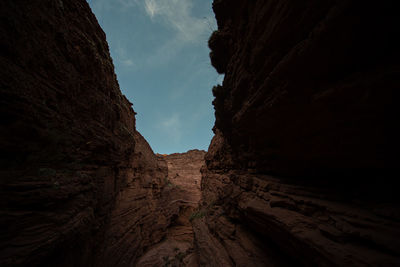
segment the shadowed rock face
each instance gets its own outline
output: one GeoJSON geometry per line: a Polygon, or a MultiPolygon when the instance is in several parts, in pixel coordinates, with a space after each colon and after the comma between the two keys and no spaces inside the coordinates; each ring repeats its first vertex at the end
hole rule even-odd
{"type": "Polygon", "coordinates": [[[395,185],[398,169],[398,136],[396,92],[400,85],[398,77],[400,73],[399,63],[398,18],[394,11],[399,7],[396,1],[387,1],[371,3],[353,1],[237,1],[215,0],[213,4],[219,30],[210,37],[211,61],[219,73],[225,73],[224,83],[213,88],[216,119],[215,134],[206,157],[206,166],[202,171],[202,207],[208,216],[194,223],[200,263],[216,266],[310,265],[327,266],[333,265],[346,266],[371,265],[391,266],[400,264],[400,244],[398,196],[395,185]]]}
{"type": "Polygon", "coordinates": [[[371,4],[364,1],[215,0],[213,6],[220,29],[210,37],[211,61],[219,73],[226,73],[223,85],[214,87],[216,117],[215,136],[205,157],[206,165],[202,168],[201,191],[199,170],[205,152],[199,151],[157,157],[135,127],[135,113],[130,102],[121,94],[105,37],[85,0],[0,1],[0,266],[137,266],[170,264],[192,266],[279,266],[308,265],[327,266],[399,266],[400,244],[400,216],[395,175],[389,175],[389,171],[397,171],[398,138],[396,92],[399,86],[398,4],[393,0],[371,4]]]}
{"type": "Polygon", "coordinates": [[[281,175],[306,176],[331,173],[366,172],[380,172],[395,167],[396,138],[398,131],[393,123],[396,119],[395,90],[398,85],[398,42],[395,37],[399,32],[397,24],[394,1],[386,1],[378,5],[366,3],[361,5],[355,1],[305,1],[297,3],[283,1],[232,1],[214,1],[214,8],[220,29],[210,37],[211,55],[218,62],[225,62],[224,66],[215,65],[217,69],[225,69],[224,86],[215,88],[216,128],[222,131],[236,158],[245,159],[235,168],[251,168],[281,175]]]}
{"type": "Polygon", "coordinates": [[[0,6],[0,211],[0,266],[130,266],[146,247],[162,239],[172,217],[178,215],[178,209],[164,205],[170,197],[163,189],[166,185],[167,169],[166,162],[156,157],[147,143],[135,129],[135,114],[128,100],[121,94],[104,34],[85,0],[65,1],[36,0],[32,1],[1,1],[0,6]]]}

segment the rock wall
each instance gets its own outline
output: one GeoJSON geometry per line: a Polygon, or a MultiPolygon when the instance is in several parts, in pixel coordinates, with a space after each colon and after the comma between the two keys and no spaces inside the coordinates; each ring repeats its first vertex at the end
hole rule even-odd
{"type": "Polygon", "coordinates": [[[111,212],[110,218],[110,222],[105,228],[105,234],[101,243],[102,244],[96,251],[96,260],[94,266],[132,266],[146,250],[166,237],[168,227],[174,222],[180,211],[178,205],[170,205],[175,199],[175,192],[169,189],[167,180],[168,172],[167,164],[165,160],[156,156],[144,138],[136,131],[134,135],[136,142],[132,161],[130,167],[124,171],[126,185],[116,196],[115,206],[111,212]]]}
{"type": "Polygon", "coordinates": [[[204,159],[205,151],[197,150],[191,150],[185,153],[176,153],[168,155],[158,155],[161,159],[166,161],[168,168],[167,186],[164,189],[164,194],[168,194],[170,197],[169,201],[162,202],[178,211],[171,225],[168,227],[166,237],[159,243],[149,248],[141,258],[137,261],[136,266],[187,266],[198,267],[198,262],[197,251],[194,246],[194,231],[191,223],[198,214],[197,208],[201,195],[200,187],[201,177],[200,169],[204,164],[204,159]]]}
{"type": "Polygon", "coordinates": [[[193,211],[199,198],[198,185],[181,178],[188,174],[198,182],[199,176],[185,167],[192,161],[199,167],[195,150],[189,159],[174,155],[165,158],[156,156],[135,128],[135,114],[129,101],[121,94],[104,34],[85,0],[0,1],[0,266],[127,266],[156,263],[196,266],[291,266],[295,265],[342,266],[399,266],[400,214],[396,183],[398,140],[396,93],[399,83],[398,5],[394,0],[375,3],[353,1],[215,0],[213,5],[219,28],[210,38],[211,61],[219,73],[226,73],[223,85],[214,87],[216,117],[215,132],[202,172],[200,209],[193,211]],[[190,186],[189,194],[179,186],[190,186]]]}
{"type": "Polygon", "coordinates": [[[135,114],[129,101],[121,94],[104,34],[86,1],[48,0],[28,1],[0,1],[0,215],[0,266],[130,266],[147,246],[159,241],[163,237],[165,229],[177,211],[162,204],[170,196],[161,193],[166,184],[167,170],[166,163],[155,156],[146,142],[135,129],[135,114]]]}
{"type": "Polygon", "coordinates": [[[176,153],[164,156],[163,159],[165,159],[167,163],[168,169],[168,178],[171,183],[177,185],[186,191],[184,199],[185,201],[190,202],[196,207],[201,197],[201,175],[200,170],[204,163],[204,158],[206,151],[194,149],[189,151],[185,153],[176,153]]]}
{"type": "Polygon", "coordinates": [[[275,0],[240,1],[214,0],[213,6],[219,29],[211,35],[209,42],[211,62],[218,72],[226,74],[223,83],[213,88],[216,119],[214,130],[215,134],[206,157],[206,165],[202,171],[202,209],[207,216],[195,221],[196,240],[200,255],[200,263],[215,266],[254,266],[277,265],[358,266],[362,265],[383,266],[396,266],[400,264],[399,201],[394,173],[398,173],[398,128],[396,115],[400,109],[396,103],[399,85],[398,17],[395,12],[399,5],[394,0],[376,3],[353,1],[303,1],[275,0]]]}

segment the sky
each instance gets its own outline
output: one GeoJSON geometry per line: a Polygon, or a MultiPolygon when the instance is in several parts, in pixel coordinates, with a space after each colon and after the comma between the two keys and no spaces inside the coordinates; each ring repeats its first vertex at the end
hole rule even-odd
{"type": "Polygon", "coordinates": [[[212,130],[214,123],[214,110],[211,103],[213,99],[211,88],[215,85],[222,82],[223,77],[217,73],[210,63],[207,42],[210,35],[217,27],[211,7],[212,0],[87,0],[100,25],[106,34],[118,81],[122,92],[133,104],[136,115],[136,129],[146,138],[155,153],[167,154],[195,149],[207,150],[213,135],[212,130]]]}

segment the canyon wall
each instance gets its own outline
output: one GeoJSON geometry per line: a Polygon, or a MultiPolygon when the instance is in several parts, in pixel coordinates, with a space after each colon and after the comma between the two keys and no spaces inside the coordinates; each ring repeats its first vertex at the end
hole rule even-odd
{"type": "Polygon", "coordinates": [[[399,199],[396,186],[398,139],[396,93],[399,83],[398,5],[395,1],[367,2],[350,1],[232,0],[215,0],[213,5],[219,29],[210,37],[211,61],[219,73],[225,73],[224,83],[213,88],[216,117],[215,134],[205,159],[199,193],[200,176],[196,170],[202,163],[202,151],[193,151],[186,155],[156,156],[142,136],[135,130],[135,113],[130,102],[121,94],[104,34],[85,0],[0,1],[0,266],[126,266],[151,264],[202,266],[283,266],[287,265],[350,266],[399,266],[400,242],[400,224],[399,199]]]}
{"type": "Polygon", "coordinates": [[[136,262],[136,266],[187,266],[198,267],[198,262],[197,251],[194,245],[194,231],[191,223],[195,217],[200,216],[197,212],[198,202],[201,197],[200,185],[201,181],[201,176],[200,169],[204,164],[204,159],[205,151],[195,149],[184,153],[176,153],[168,155],[158,155],[161,159],[166,161],[168,169],[167,185],[163,191],[169,192],[170,200],[164,204],[178,209],[178,213],[171,224],[166,231],[166,236],[161,242],[147,249],[144,255],[136,262]]]}
{"type": "Polygon", "coordinates": [[[223,83],[213,88],[216,121],[214,129],[215,134],[206,157],[206,165],[203,169],[201,209],[205,216],[194,221],[195,235],[201,264],[216,266],[314,265],[321,266],[400,266],[400,224],[399,199],[396,184],[399,141],[397,93],[399,86],[399,33],[396,1],[367,2],[351,1],[304,1],[274,0],[240,1],[214,0],[213,6],[219,29],[211,35],[209,42],[211,62],[218,72],[226,74],[223,83]]]}
{"type": "Polygon", "coordinates": [[[171,196],[166,191],[167,163],[154,155],[150,147],[135,129],[135,113],[130,102],[121,94],[110,55],[105,35],[85,0],[70,1],[56,0],[36,0],[32,1],[0,1],[0,8],[0,185],[0,266],[131,266],[146,248],[162,239],[166,228],[178,211],[177,207],[164,205],[171,196]]]}

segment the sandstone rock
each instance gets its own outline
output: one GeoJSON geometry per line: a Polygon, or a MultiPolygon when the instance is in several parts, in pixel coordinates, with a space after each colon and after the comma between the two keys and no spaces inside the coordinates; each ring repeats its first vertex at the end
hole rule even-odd
{"type": "MultiPolygon", "coordinates": [[[[195,150],[191,150],[185,153],[178,153],[167,155],[158,155],[159,158],[166,161],[168,168],[168,176],[166,180],[167,187],[171,192],[167,195],[171,196],[169,202],[162,199],[158,206],[168,205],[170,209],[178,210],[174,216],[174,220],[169,228],[163,230],[167,233],[164,240],[156,245],[149,248],[143,256],[137,261],[137,266],[189,266],[193,267],[202,266],[198,261],[197,250],[194,246],[194,232],[192,227],[192,223],[201,195],[200,187],[201,181],[200,167],[204,165],[204,159],[205,151],[195,150]]],[[[161,209],[166,211],[166,208],[161,209]]]]}
{"type": "Polygon", "coordinates": [[[196,208],[201,196],[201,175],[200,170],[204,163],[204,156],[206,152],[201,150],[190,150],[185,153],[176,153],[165,156],[163,159],[166,160],[168,167],[168,180],[174,185],[179,187],[185,191],[184,196],[184,200],[192,203],[196,208]]]}
{"type": "Polygon", "coordinates": [[[351,1],[215,0],[213,5],[219,28],[210,38],[211,60],[218,72],[225,73],[224,83],[213,88],[216,115],[215,134],[208,152],[194,150],[184,154],[156,155],[135,128],[135,114],[130,103],[120,92],[105,37],[86,1],[4,1],[0,2],[0,244],[0,266],[290,266],[400,266],[400,214],[396,183],[397,163],[398,139],[396,90],[399,86],[398,4],[394,0],[376,3],[351,1]]]}
{"type": "Polygon", "coordinates": [[[121,94],[104,34],[86,1],[44,1],[1,1],[0,6],[0,204],[0,266],[131,266],[147,247],[161,240],[166,234],[165,230],[179,210],[174,206],[167,206],[171,196],[166,191],[167,164],[155,156],[147,143],[135,129],[135,113],[130,102],[121,94]]]}
{"type": "Polygon", "coordinates": [[[325,176],[348,175],[362,171],[366,174],[387,172],[388,168],[396,169],[395,156],[398,146],[396,120],[395,89],[398,85],[397,81],[399,53],[397,48],[399,44],[395,37],[399,32],[396,26],[395,1],[390,1],[377,5],[370,3],[359,4],[355,1],[305,1],[297,3],[282,1],[236,1],[232,2],[215,1],[214,6],[219,26],[218,32],[213,34],[211,40],[218,36],[230,36],[231,49],[224,49],[224,44],[211,46],[212,52],[224,54],[215,57],[229,57],[223,86],[217,91],[224,91],[217,96],[214,102],[216,113],[216,127],[224,136],[226,141],[233,149],[233,154],[241,164],[238,168],[247,168],[249,163],[261,171],[283,175],[301,176],[310,178],[321,174],[325,176]],[[371,17],[378,18],[372,22],[371,17]]]}
{"type": "Polygon", "coordinates": [[[215,0],[213,6],[219,29],[210,39],[211,61],[218,71],[225,73],[224,83],[213,88],[216,121],[214,129],[215,134],[205,158],[207,164],[203,168],[201,209],[206,214],[195,230],[200,262],[210,266],[268,266],[272,265],[341,266],[400,266],[398,198],[395,176],[390,173],[397,173],[398,128],[396,124],[398,107],[395,102],[399,85],[399,42],[396,37],[399,33],[396,15],[393,11],[398,6],[394,0],[375,3],[352,1],[237,1],[215,0]]]}

